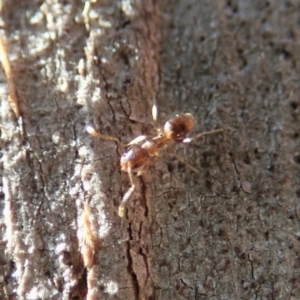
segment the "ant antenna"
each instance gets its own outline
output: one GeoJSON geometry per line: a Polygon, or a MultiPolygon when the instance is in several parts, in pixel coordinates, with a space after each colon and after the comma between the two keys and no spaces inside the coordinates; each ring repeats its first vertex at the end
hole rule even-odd
{"type": "Polygon", "coordinates": [[[209,131],[197,134],[190,138],[186,138],[181,142],[186,143],[188,143],[192,141],[205,135],[207,135],[219,132],[223,132],[225,130],[221,129],[217,129],[215,130],[209,131]]]}
{"type": "Polygon", "coordinates": [[[89,126],[88,125],[86,129],[88,133],[95,137],[102,139],[114,141],[118,143],[118,145],[122,147],[123,149],[124,147],[124,146],[118,138],[111,136],[101,134],[94,129],[93,127],[89,126]]]}

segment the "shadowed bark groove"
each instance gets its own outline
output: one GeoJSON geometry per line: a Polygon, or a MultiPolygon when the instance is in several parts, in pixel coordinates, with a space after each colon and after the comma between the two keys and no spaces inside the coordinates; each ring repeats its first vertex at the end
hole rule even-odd
{"type": "Polygon", "coordinates": [[[21,116],[17,122],[9,101],[9,91],[3,67],[0,74],[1,175],[0,190],[1,231],[0,256],[0,299],[142,299],[300,299],[299,287],[300,151],[299,93],[300,87],[299,52],[300,38],[299,5],[298,1],[181,1],[115,1],[109,0],[90,2],[75,1],[50,2],[21,1],[16,7],[13,1],[3,1],[1,16],[1,35],[5,37],[21,116]],[[117,212],[120,201],[129,187],[129,178],[119,170],[119,160],[122,150],[115,141],[98,140],[86,133],[86,126],[91,125],[102,134],[116,136],[125,144],[140,134],[155,135],[155,125],[151,116],[152,103],[158,103],[160,126],[176,113],[191,112],[198,121],[193,134],[223,127],[224,134],[207,135],[186,145],[176,145],[174,151],[200,172],[194,172],[164,151],[145,174],[135,179],[137,187],[127,205],[125,218],[119,218],[117,212]],[[82,259],[86,243],[91,245],[88,255],[82,259]],[[88,212],[84,220],[84,206],[88,212]],[[87,231],[92,238],[87,242],[87,231]]]}

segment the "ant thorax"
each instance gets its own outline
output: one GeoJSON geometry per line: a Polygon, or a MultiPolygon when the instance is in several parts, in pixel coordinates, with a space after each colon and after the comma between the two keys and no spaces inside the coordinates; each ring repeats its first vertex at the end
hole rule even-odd
{"type": "Polygon", "coordinates": [[[158,154],[158,149],[166,146],[169,141],[169,140],[164,134],[160,133],[159,135],[151,139],[146,140],[143,144],[142,147],[142,148],[146,150],[151,157],[159,155],[158,154]]]}
{"type": "Polygon", "coordinates": [[[143,149],[140,145],[136,144],[132,144],[129,149],[125,151],[121,157],[120,162],[121,170],[127,172],[129,171],[127,170],[131,170],[133,171],[138,169],[145,165],[149,158],[149,155],[146,149],[143,149]]]}

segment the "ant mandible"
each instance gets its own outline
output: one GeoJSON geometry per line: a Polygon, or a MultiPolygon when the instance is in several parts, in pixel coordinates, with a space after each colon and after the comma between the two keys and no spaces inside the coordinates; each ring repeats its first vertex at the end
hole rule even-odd
{"type": "MultiPolygon", "coordinates": [[[[118,209],[118,213],[120,217],[123,217],[125,212],[125,204],[129,199],[135,188],[134,177],[134,173],[137,173],[137,176],[141,175],[146,169],[148,165],[152,162],[153,158],[159,155],[158,150],[161,148],[165,148],[175,156],[176,158],[184,163],[193,170],[197,172],[197,170],[187,163],[181,157],[176,155],[167,145],[171,142],[177,142],[188,143],[204,135],[215,133],[224,131],[223,129],[219,129],[197,134],[190,138],[186,136],[193,128],[195,123],[195,119],[193,115],[189,113],[178,114],[166,122],[163,128],[157,128],[158,133],[156,136],[151,138],[143,135],[139,136],[126,145],[125,146],[126,150],[121,157],[120,162],[121,170],[127,172],[130,180],[131,186],[125,194],[118,209]]],[[[125,147],[117,138],[101,134],[92,127],[88,125],[87,132],[95,137],[103,139],[115,141],[122,147],[125,147]]],[[[152,115],[155,122],[157,119],[157,108],[155,104],[152,109],[152,115]]]]}

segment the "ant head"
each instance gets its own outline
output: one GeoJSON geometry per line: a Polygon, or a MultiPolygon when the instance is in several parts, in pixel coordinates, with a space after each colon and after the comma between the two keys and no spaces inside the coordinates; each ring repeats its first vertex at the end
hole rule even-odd
{"type": "Polygon", "coordinates": [[[177,115],[173,118],[166,122],[164,126],[164,133],[167,138],[171,140],[180,141],[182,141],[186,136],[193,128],[195,123],[195,119],[193,115],[189,113],[184,113],[186,114],[181,114],[177,115]]]}

